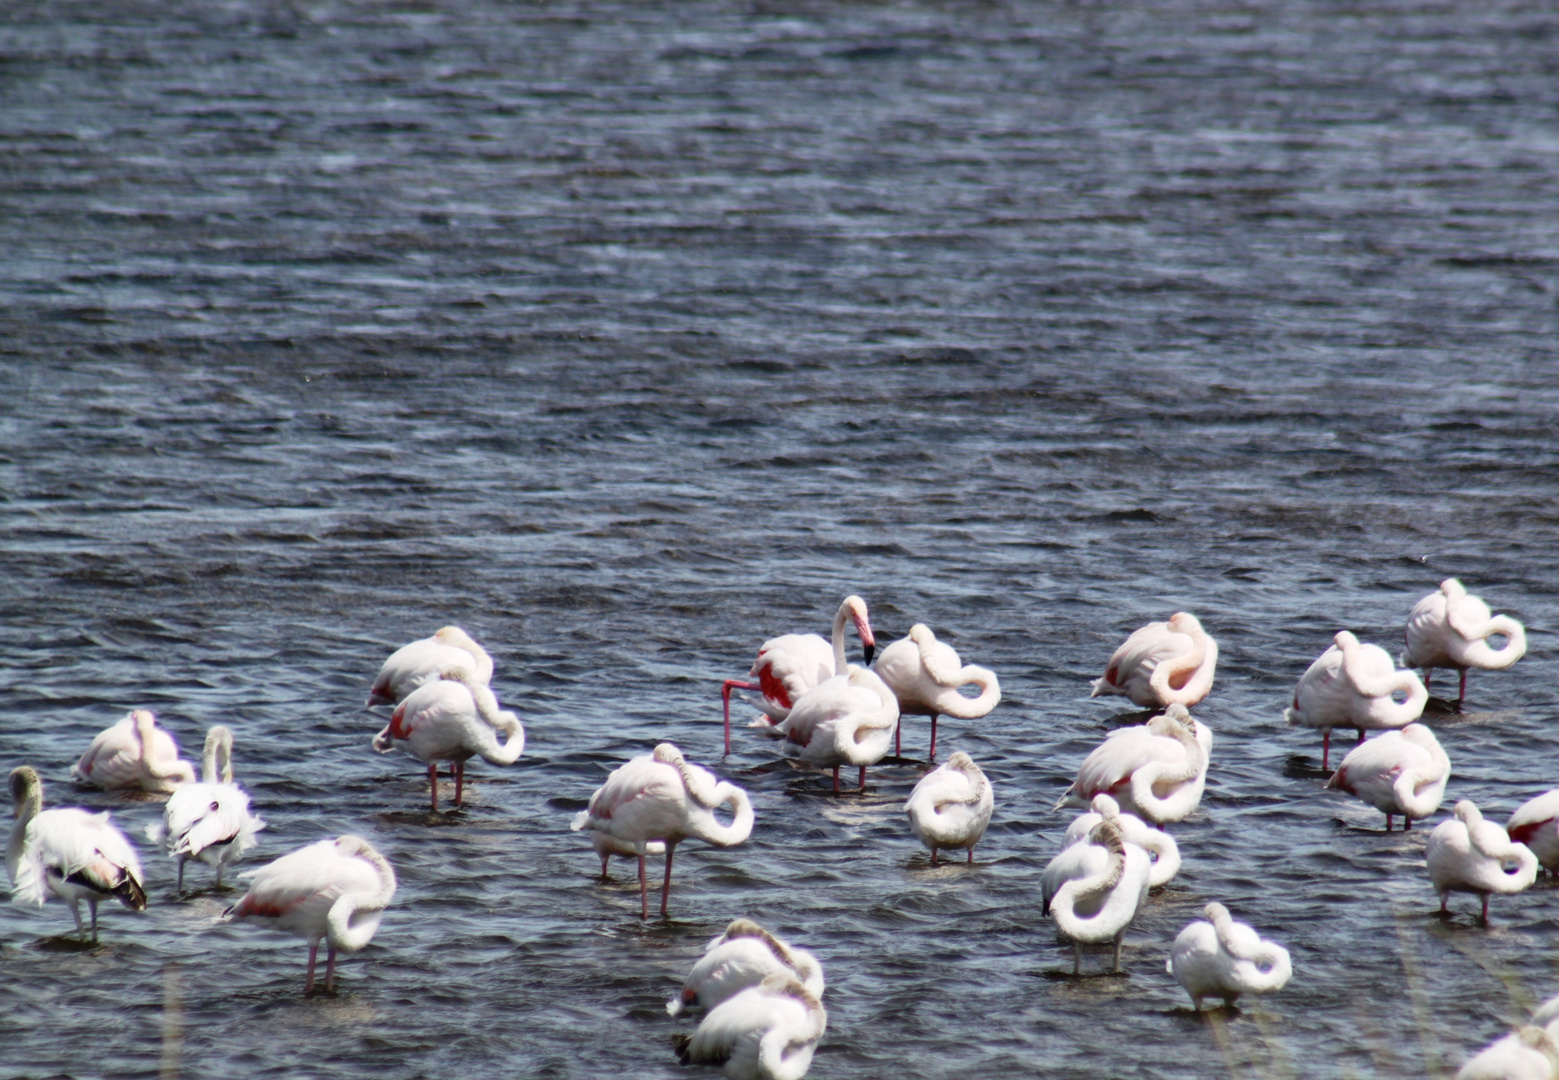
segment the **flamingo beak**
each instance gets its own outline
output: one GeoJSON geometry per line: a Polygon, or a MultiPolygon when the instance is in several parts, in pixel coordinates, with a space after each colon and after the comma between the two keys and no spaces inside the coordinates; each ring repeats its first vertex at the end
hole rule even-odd
{"type": "Polygon", "coordinates": [[[872,662],[875,652],[875,646],[874,642],[868,642],[863,644],[863,653],[865,664],[869,666],[872,662]]]}

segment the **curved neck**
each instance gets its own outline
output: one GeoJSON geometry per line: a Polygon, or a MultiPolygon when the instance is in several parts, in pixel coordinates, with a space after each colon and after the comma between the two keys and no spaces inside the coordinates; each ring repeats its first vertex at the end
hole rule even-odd
{"type": "Polygon", "coordinates": [[[25,842],[27,826],[42,811],[42,785],[35,775],[22,779],[23,789],[13,802],[14,819],[7,850],[7,869],[14,887],[25,842]]]}
{"type": "Polygon", "coordinates": [[[746,840],[751,833],[755,818],[753,807],[745,791],[733,784],[723,781],[716,784],[713,792],[714,800],[705,808],[707,812],[692,816],[689,821],[693,834],[709,842],[722,846],[730,846],[746,840]],[[723,804],[730,804],[734,813],[731,825],[722,825],[712,810],[723,804]]]}
{"type": "Polygon", "coordinates": [[[1447,776],[1449,762],[1443,752],[1436,754],[1430,751],[1436,759],[1430,766],[1404,770],[1393,785],[1393,791],[1399,804],[1408,816],[1418,818],[1426,817],[1439,808],[1443,797],[1444,782],[1447,776]]]}
{"type": "Polygon", "coordinates": [[[848,665],[845,647],[845,624],[850,615],[848,599],[840,605],[833,622],[831,641],[834,657],[834,668],[835,674],[842,674],[846,672],[848,665]]]}
{"type": "Polygon", "coordinates": [[[451,626],[440,631],[445,644],[461,649],[471,655],[475,662],[475,679],[485,685],[490,683],[494,668],[493,660],[487,652],[473,639],[460,628],[451,626]]]}
{"type": "Polygon", "coordinates": [[[202,768],[204,782],[208,784],[230,784],[233,780],[231,760],[232,737],[229,729],[219,726],[211,729],[208,733],[204,748],[202,768]]]}
{"type": "Polygon", "coordinates": [[[194,781],[194,773],[191,766],[178,758],[176,752],[173,761],[166,765],[159,761],[156,752],[156,730],[154,715],[146,710],[137,710],[134,716],[134,726],[141,749],[140,759],[142,768],[149,777],[159,780],[178,779],[182,781],[194,781]]]}
{"type": "Polygon", "coordinates": [[[1501,670],[1509,667],[1525,654],[1526,644],[1524,629],[1519,622],[1507,616],[1500,615],[1492,618],[1481,628],[1482,632],[1473,636],[1463,651],[1463,658],[1475,666],[1489,670],[1501,670]],[[1488,643],[1487,638],[1494,635],[1504,635],[1507,640],[1497,649],[1488,643]]]}
{"type": "Polygon", "coordinates": [[[503,725],[496,724],[486,732],[488,745],[480,755],[491,764],[506,765],[514,763],[523,753],[526,741],[525,729],[513,712],[501,711],[497,715],[503,721],[503,725]],[[508,735],[507,741],[500,745],[497,740],[498,730],[506,730],[508,735]]]}
{"type": "Polygon", "coordinates": [[[1198,692],[1197,680],[1190,678],[1203,664],[1208,655],[1210,639],[1204,632],[1198,631],[1186,631],[1192,640],[1192,648],[1186,653],[1159,663],[1150,676],[1150,684],[1160,699],[1166,703],[1190,704],[1205,695],[1198,692]],[[1189,677],[1182,681],[1181,676],[1189,677]]]}
{"type": "Polygon", "coordinates": [[[761,1075],[778,1080],[802,1080],[809,1068],[812,1056],[811,1048],[826,1032],[826,1014],[821,1005],[811,994],[798,984],[792,983],[785,993],[800,1003],[805,1010],[805,1018],[801,1024],[794,1027],[784,1024],[777,1024],[764,1034],[759,1044],[758,1053],[761,1075]]]}
{"type": "Polygon", "coordinates": [[[1166,735],[1177,740],[1184,748],[1185,758],[1182,763],[1154,762],[1141,766],[1132,773],[1130,784],[1131,797],[1139,810],[1159,820],[1178,818],[1189,812],[1200,798],[1200,792],[1194,782],[1201,773],[1206,759],[1201,746],[1194,734],[1177,723],[1166,735]],[[1154,789],[1159,784],[1183,785],[1165,796],[1158,795],[1154,789]]]}
{"type": "Polygon", "coordinates": [[[332,947],[350,950],[360,949],[369,942],[377,928],[380,915],[390,902],[396,890],[396,876],[388,861],[374,849],[365,845],[352,856],[372,865],[376,875],[377,886],[374,892],[366,896],[356,893],[349,893],[338,898],[332,906],[327,917],[327,936],[332,947]],[[361,911],[371,916],[358,921],[355,917],[361,911]]]}
{"type": "Polygon", "coordinates": [[[973,683],[980,687],[980,693],[974,698],[966,698],[956,690],[939,698],[938,705],[944,714],[959,719],[977,719],[986,715],[1000,703],[1001,693],[998,680],[994,672],[976,665],[966,665],[959,669],[953,677],[953,681],[942,684],[954,688],[973,683]]]}

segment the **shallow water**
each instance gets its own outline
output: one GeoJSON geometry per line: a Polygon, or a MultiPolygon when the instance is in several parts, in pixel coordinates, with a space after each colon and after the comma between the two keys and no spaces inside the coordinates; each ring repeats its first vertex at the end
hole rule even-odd
{"type": "MultiPolygon", "coordinates": [[[[95,733],[134,706],[153,707],[192,755],[211,723],[235,728],[237,773],[269,824],[250,866],[336,832],[363,832],[395,862],[402,887],[372,947],[344,962],[339,995],[302,997],[303,944],[214,920],[236,891],[175,898],[173,865],[142,844],[152,905],[143,917],[105,908],[99,947],[71,948],[68,909],[0,907],[0,1071],[7,1075],[680,1076],[663,1005],[711,935],[744,914],[818,953],[828,973],[829,1026],[812,1077],[1444,1076],[1559,982],[1550,954],[1559,899],[1551,888],[1493,902],[1494,926],[1474,926],[1468,897],[1441,921],[1421,861],[1428,827],[1386,835],[1376,811],[1321,790],[1318,738],[1282,722],[1295,681],[1340,627],[1395,650],[1410,605],[1450,574],[1527,624],[1530,654],[1509,672],[1471,675],[1467,709],[1429,717],[1454,763],[1447,801],[1471,797],[1498,819],[1555,782],[1556,280],[1555,14],[1536,4],[969,4],[21,3],[0,21],[0,524],[4,534],[0,764],[39,767],[52,801],[107,808],[137,840],[161,804],[71,790],[67,770],[95,733]],[[899,811],[921,767],[890,764],[845,798],[743,729],[721,763],[718,680],[742,674],[767,636],[819,631],[849,591],[866,596],[883,643],[920,621],[1002,679],[1004,703],[982,722],[943,721],[938,751],[968,750],[994,780],[998,809],[975,866],[930,866],[899,811]],[[1039,906],[1037,882],[1071,815],[1049,808],[1122,709],[1085,695],[1126,632],[1181,608],[1197,612],[1223,648],[1215,690],[1196,713],[1218,733],[1203,808],[1175,831],[1187,864],[1127,937],[1125,976],[1076,979],[1039,906]],[[388,651],[454,620],[495,653],[497,692],[525,715],[530,744],[514,768],[472,764],[468,811],[430,820],[418,762],[374,753],[363,695],[388,651]],[[641,923],[629,863],[600,886],[590,846],[566,826],[610,768],[665,738],[750,790],[759,824],[742,847],[681,846],[669,922],[641,923]],[[1174,934],[1214,898],[1291,949],[1296,975],[1283,993],[1201,1020],[1162,966],[1174,934]]],[[[905,751],[924,755],[927,723],[908,719],[905,751]]]]}

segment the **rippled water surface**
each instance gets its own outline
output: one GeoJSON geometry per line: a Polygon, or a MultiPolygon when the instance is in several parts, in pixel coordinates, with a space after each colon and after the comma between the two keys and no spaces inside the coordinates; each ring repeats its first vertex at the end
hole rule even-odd
{"type": "MultiPolygon", "coordinates": [[[[1494,901],[1494,926],[1435,916],[1418,830],[1385,835],[1379,813],[1321,789],[1318,738],[1281,720],[1296,679],[1340,627],[1394,649],[1410,605],[1451,574],[1529,627],[1530,654],[1508,673],[1471,675],[1466,709],[1431,708],[1454,771],[1446,801],[1472,797],[1497,818],[1559,781],[1555,655],[1559,232],[1559,15],[1526,3],[597,3],[15,0],[0,17],[1,766],[36,765],[51,801],[107,808],[136,838],[162,805],[71,789],[67,770],[95,733],[135,705],[155,708],[192,756],[212,723],[235,728],[237,772],[269,824],[250,866],[334,832],[363,832],[395,861],[402,887],[372,947],[344,962],[338,995],[302,997],[303,943],[215,920],[235,891],[175,896],[173,866],[144,843],[150,910],[105,909],[99,947],[70,948],[68,908],[0,906],[0,1073],[13,1075],[685,1077],[662,1006],[711,935],[745,914],[817,952],[830,978],[815,1078],[1445,1076],[1533,1001],[1559,991],[1552,888],[1494,901]],[[849,591],[866,596],[883,642],[920,620],[1003,680],[1004,703],[982,722],[943,721],[938,750],[968,750],[994,779],[997,811],[975,867],[930,865],[900,813],[922,764],[888,764],[844,798],[743,728],[720,762],[719,680],[743,674],[765,637],[825,629],[849,591]],[[1197,713],[1218,735],[1203,808],[1175,830],[1187,864],[1128,935],[1124,976],[1072,978],[1036,889],[1071,814],[1049,808],[1121,709],[1085,695],[1115,645],[1137,624],[1193,610],[1223,646],[1217,685],[1197,713]],[[431,819],[417,761],[372,753],[365,690],[388,651],[449,621],[463,624],[495,653],[499,696],[523,712],[531,741],[514,768],[474,763],[467,811],[431,819]],[[758,826],[740,848],[681,847],[668,922],[642,922],[628,862],[603,886],[589,845],[566,826],[610,768],[666,738],[751,791],[758,826]],[[1296,973],[1287,991],[1206,1021],[1163,970],[1169,942],[1213,898],[1290,947],[1296,973]]],[[[905,753],[924,757],[926,721],[908,719],[905,753]]]]}

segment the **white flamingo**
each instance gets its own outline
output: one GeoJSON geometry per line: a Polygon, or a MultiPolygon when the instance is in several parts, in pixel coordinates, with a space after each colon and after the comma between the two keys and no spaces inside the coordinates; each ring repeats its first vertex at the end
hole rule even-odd
{"type": "Polygon", "coordinates": [[[660,743],[650,755],[636,757],[613,771],[591,798],[588,809],[579,813],[571,824],[574,831],[589,830],[633,847],[638,854],[642,918],[648,918],[647,886],[644,859],[652,842],[659,841],[665,845],[666,863],[661,914],[667,916],[674,845],[691,836],[726,848],[747,840],[755,821],[752,805],[744,790],[685,760],[681,751],[671,743],[660,743]],[[730,825],[723,825],[713,811],[729,803],[734,815],[730,825]]]}
{"type": "Polygon", "coordinates": [[[1334,635],[1334,643],[1314,661],[1300,679],[1293,698],[1293,706],[1284,712],[1289,724],[1321,729],[1323,733],[1323,769],[1329,768],[1329,737],[1333,727],[1356,727],[1361,743],[1366,730],[1401,728],[1421,717],[1429,692],[1414,671],[1396,668],[1387,652],[1377,645],[1361,644],[1353,633],[1341,630],[1334,635]]]}
{"type": "Polygon", "coordinates": [[[1448,578],[1442,582],[1438,591],[1422,598],[1411,611],[1405,630],[1405,650],[1400,658],[1403,666],[1424,668],[1424,681],[1427,685],[1434,668],[1451,668],[1460,674],[1458,705],[1465,699],[1466,674],[1468,669],[1501,670],[1508,668],[1525,654],[1526,644],[1524,627],[1510,616],[1493,616],[1487,604],[1479,597],[1469,594],[1456,578],[1448,578]],[[1490,645],[1488,639],[1496,635],[1505,637],[1505,643],[1499,649],[1490,645]]]}
{"type": "Polygon", "coordinates": [[[1166,622],[1152,622],[1134,631],[1109,659],[1104,676],[1092,683],[1092,696],[1122,694],[1141,707],[1162,709],[1174,704],[1190,707],[1201,701],[1211,689],[1218,655],[1217,642],[1203,630],[1196,617],[1186,612],[1177,612],[1166,622]]]}
{"type": "Polygon", "coordinates": [[[1253,928],[1232,918],[1224,905],[1209,902],[1204,909],[1207,921],[1197,920],[1187,925],[1176,938],[1165,968],[1189,994],[1197,1011],[1201,1010],[1203,997],[1222,996],[1226,1008],[1231,1008],[1242,993],[1262,994],[1281,990],[1291,978],[1291,962],[1287,950],[1274,942],[1263,940],[1253,928]]]}
{"type": "Polygon", "coordinates": [[[526,733],[516,713],[501,709],[490,688],[476,679],[466,666],[444,669],[437,681],[423,684],[397,705],[386,727],[374,737],[373,748],[380,753],[389,753],[400,740],[410,752],[428,765],[431,810],[438,811],[437,773],[438,761],[449,760],[456,785],[454,805],[458,810],[463,804],[464,763],[472,756],[480,756],[493,765],[511,765],[523,754],[526,733]],[[499,733],[508,736],[500,743],[499,733]]]}
{"type": "Polygon", "coordinates": [[[1512,814],[1506,825],[1507,833],[1512,840],[1526,845],[1538,859],[1540,864],[1551,872],[1559,871],[1559,789],[1555,789],[1527,801],[1512,814]]]}
{"type": "Polygon", "coordinates": [[[965,752],[954,753],[945,764],[921,777],[905,804],[905,811],[916,837],[932,852],[932,864],[937,863],[940,849],[967,849],[967,862],[972,863],[974,847],[983,836],[993,812],[993,789],[983,772],[965,752]]]}
{"type": "Polygon", "coordinates": [[[799,1080],[807,1074],[818,1041],[826,1034],[826,1012],[816,996],[791,975],[776,972],[711,1009],[681,1052],[681,1061],[717,1066],[729,1080],[799,1080]]]}
{"type": "Polygon", "coordinates": [[[1484,819],[1475,804],[1466,799],[1456,803],[1454,818],[1440,823],[1431,834],[1425,850],[1426,863],[1432,883],[1441,900],[1440,912],[1445,913],[1449,893],[1453,891],[1473,893],[1482,897],[1482,922],[1487,923],[1490,894],[1510,895],[1521,892],[1534,883],[1538,863],[1535,856],[1525,845],[1513,842],[1499,825],[1484,819]]]}
{"type": "Polygon", "coordinates": [[[730,753],[730,694],[733,689],[758,690],[762,697],[753,703],[768,717],[770,726],[784,719],[795,702],[823,682],[847,670],[844,636],[846,621],[853,622],[862,645],[865,663],[870,664],[875,651],[875,641],[865,600],[853,594],[844,598],[835,616],[830,642],[814,634],[786,634],[763,642],[748,677],[759,681],[727,680],[722,685],[725,733],[725,754],[730,753]]]}
{"type": "Polygon", "coordinates": [[[150,710],[137,709],[97,735],[71,771],[72,779],[81,784],[107,789],[138,789],[155,793],[169,793],[182,784],[194,782],[195,776],[192,766],[178,757],[179,749],[172,735],[156,725],[155,716],[150,710]]]}
{"type": "MultiPolygon", "coordinates": [[[[839,792],[839,768],[846,764],[860,767],[860,790],[865,788],[866,768],[886,757],[899,721],[898,703],[891,690],[871,669],[850,665],[847,674],[833,676],[802,696],[772,729],[800,748],[800,759],[833,772],[834,791],[839,792]]],[[[766,724],[761,717],[754,725],[766,724]]]]}
{"type": "Polygon", "coordinates": [[[1404,819],[1404,829],[1410,829],[1412,819],[1426,817],[1439,809],[1450,773],[1450,761],[1431,730],[1416,722],[1399,730],[1386,732],[1355,747],[1345,758],[1325,787],[1352,794],[1386,814],[1386,831],[1391,832],[1393,814],[1401,814],[1404,819]]]}
{"type": "Polygon", "coordinates": [[[1150,888],[1161,888],[1174,878],[1181,864],[1181,859],[1176,841],[1167,833],[1146,823],[1135,815],[1121,811],[1117,802],[1109,795],[1100,793],[1092,799],[1089,811],[1076,817],[1068,826],[1063,838],[1063,850],[1084,843],[1100,820],[1109,820],[1119,828],[1125,841],[1143,848],[1153,859],[1150,888]]]}
{"type": "Polygon", "coordinates": [[[372,686],[366,705],[398,704],[419,687],[439,679],[443,671],[460,666],[470,671],[474,680],[485,686],[491,682],[494,666],[490,655],[459,626],[450,625],[441,628],[428,638],[413,641],[397,650],[385,661],[372,686]]]}
{"type": "Polygon", "coordinates": [[[693,1010],[707,1010],[774,974],[788,975],[799,981],[814,998],[821,999],[825,986],[822,967],[813,953],[789,944],[750,920],[738,918],[729,924],[724,932],[710,941],[703,957],[698,960],[687,977],[680,994],[667,1002],[667,1012],[674,1017],[693,1010]]]}
{"type": "Polygon", "coordinates": [[[234,921],[250,921],[301,937],[310,943],[305,993],[312,992],[318,943],[323,939],[328,944],[326,990],[333,990],[336,951],[359,951],[371,941],[398,886],[392,865],[372,845],[357,835],[343,835],[333,839],[324,839],[288,854],[246,875],[253,879],[247,894],[225,913],[234,921]]]}
{"type": "Polygon", "coordinates": [[[1087,807],[1096,794],[1108,793],[1126,810],[1158,825],[1181,821],[1196,809],[1202,796],[1212,743],[1212,731],[1189,715],[1183,706],[1171,705],[1165,713],[1150,720],[1147,724],[1116,729],[1084,761],[1073,784],[1056,804],[1057,809],[1066,806],[1087,807]]]}
{"type": "Polygon", "coordinates": [[[1142,848],[1125,842],[1116,826],[1103,820],[1092,832],[1093,843],[1074,845],[1061,855],[1087,848],[1104,851],[1103,866],[1089,865],[1083,875],[1063,881],[1048,899],[1048,909],[1060,935],[1073,943],[1074,975],[1080,974],[1081,945],[1114,943],[1114,971],[1119,971],[1122,946],[1125,934],[1134,920],[1148,891],[1151,872],[1151,859],[1142,848]]]}
{"type": "Polygon", "coordinates": [[[50,893],[71,904],[78,933],[86,938],[79,902],[86,899],[91,913],[91,940],[96,942],[98,901],[115,898],[135,912],[147,907],[140,862],[126,837],[111,824],[109,813],[92,814],[78,808],[43,809],[42,780],[30,766],[14,768],[8,778],[14,814],[6,861],[14,903],[41,906],[50,893]]]}
{"type": "Polygon", "coordinates": [[[208,731],[203,754],[203,782],[183,785],[171,794],[165,806],[162,822],[146,826],[146,836],[178,861],[178,888],[180,892],[186,861],[194,857],[216,868],[216,885],[220,887],[225,866],[256,845],[255,833],[266,827],[262,819],[251,813],[249,796],[234,783],[231,759],[233,741],[230,729],[219,724],[208,731]]]}
{"type": "Polygon", "coordinates": [[[1559,996],[1550,999],[1538,1008],[1527,1025],[1493,1043],[1467,1062],[1456,1075],[1456,1080],[1552,1080],[1559,1075],[1559,996]]]}
{"type": "MultiPolygon", "coordinates": [[[[984,667],[963,664],[953,648],[938,640],[927,625],[916,623],[907,636],[886,646],[872,667],[896,696],[901,715],[928,715],[931,722],[929,760],[935,761],[937,721],[940,714],[960,719],[978,719],[988,714],[1002,699],[996,674],[984,667]],[[958,688],[970,684],[979,688],[975,697],[965,697],[958,688]]],[[[901,755],[900,732],[895,733],[895,756],[901,755]]]]}

